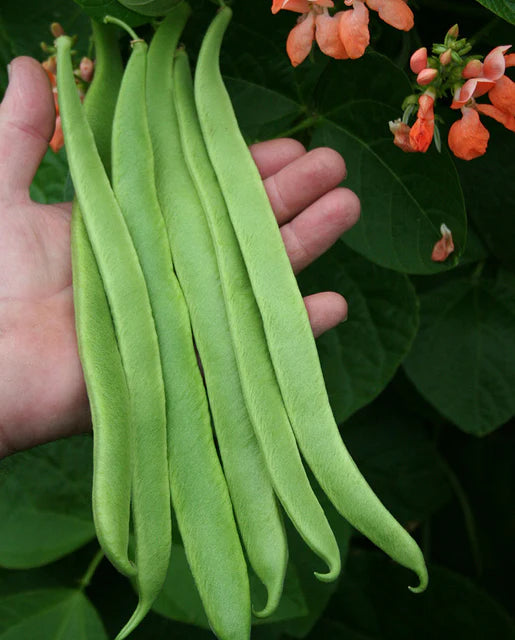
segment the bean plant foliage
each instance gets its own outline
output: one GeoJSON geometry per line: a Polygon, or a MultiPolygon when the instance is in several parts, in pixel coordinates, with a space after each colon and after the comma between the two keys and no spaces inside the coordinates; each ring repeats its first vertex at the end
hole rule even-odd
{"type": "MultiPolygon", "coordinates": [[[[282,602],[270,619],[254,620],[253,639],[412,640],[416,638],[514,639],[513,528],[515,377],[515,229],[514,134],[491,119],[487,152],[471,161],[459,158],[447,148],[447,134],[458,114],[446,104],[436,112],[440,143],[421,153],[407,153],[394,144],[388,123],[403,116],[403,102],[417,84],[409,65],[412,51],[440,42],[455,23],[482,57],[499,45],[515,44],[515,3],[511,0],[420,0],[409,2],[416,24],[410,31],[395,30],[371,12],[369,48],[360,59],[334,60],[314,48],[304,62],[293,67],[286,52],[286,39],[298,15],[288,11],[271,12],[271,1],[233,0],[234,19],[222,48],[222,70],[247,143],[283,136],[297,137],[307,148],[330,146],[345,156],[348,175],[344,185],[356,191],[363,207],[359,223],[298,277],[304,295],[327,289],[343,293],[349,304],[348,320],[316,340],[329,395],[343,438],[368,481],[393,514],[413,533],[427,558],[430,580],[425,594],[413,595],[406,590],[406,571],[375,550],[324,502],[342,551],[343,571],[338,583],[324,584],[313,579],[313,557],[294,531],[288,531],[291,552],[282,602]],[[441,238],[442,223],[451,231],[454,250],[442,260],[432,259],[432,250],[441,238]]],[[[18,453],[0,462],[0,638],[100,640],[114,636],[137,599],[129,583],[100,555],[91,514],[92,437],[86,434],[18,453]]],[[[0,6],[0,85],[5,90],[7,62],[17,55],[45,58],[38,43],[51,40],[49,25],[57,20],[69,34],[76,34],[79,54],[91,54],[89,17],[99,18],[108,13],[128,22],[145,38],[151,36],[153,19],[137,11],[152,3],[109,0],[25,0],[0,6]]],[[[178,536],[172,554],[173,571],[150,615],[133,634],[134,639],[183,638],[194,640],[212,637],[178,536]]],[[[32,197],[44,203],[71,198],[65,148],[47,153],[32,185],[32,197]]],[[[193,59],[216,4],[207,0],[189,0],[194,12],[183,38],[193,59]]],[[[258,580],[250,576],[257,607],[265,598],[258,580]]],[[[128,40],[121,36],[121,45],[127,53],[128,40]]],[[[173,2],[160,2],[163,13],[173,2]]]]}

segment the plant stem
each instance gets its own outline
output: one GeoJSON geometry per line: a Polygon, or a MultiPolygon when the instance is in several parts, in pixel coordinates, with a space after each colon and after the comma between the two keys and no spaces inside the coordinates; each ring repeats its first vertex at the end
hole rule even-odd
{"type": "Polygon", "coordinates": [[[275,138],[289,137],[300,131],[302,131],[316,125],[322,120],[322,116],[318,115],[308,117],[296,125],[276,135],[275,138]]]}
{"type": "Polygon", "coordinates": [[[104,557],[104,551],[100,548],[92,559],[85,573],[79,582],[79,589],[82,593],[89,585],[94,574],[98,566],[104,557]]]}
{"type": "Polygon", "coordinates": [[[129,34],[133,41],[141,41],[141,40],[133,29],[127,24],[123,21],[115,17],[108,15],[104,16],[104,23],[109,23],[114,24],[122,28],[129,34]]]}

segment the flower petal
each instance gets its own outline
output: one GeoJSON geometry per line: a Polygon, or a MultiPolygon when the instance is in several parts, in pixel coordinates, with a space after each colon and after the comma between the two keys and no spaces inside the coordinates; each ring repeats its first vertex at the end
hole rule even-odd
{"type": "Polygon", "coordinates": [[[341,17],[345,12],[338,12],[332,17],[326,14],[321,14],[316,17],[316,40],[322,52],[327,55],[336,59],[346,59],[349,57],[344,45],[340,37],[339,24],[341,17]]]}
{"type": "Polygon", "coordinates": [[[61,119],[59,115],[56,118],[55,127],[53,135],[49,143],[50,148],[56,153],[64,146],[64,137],[61,123],[61,119]]]}
{"type": "Polygon", "coordinates": [[[293,66],[295,67],[302,63],[309,54],[311,50],[313,41],[315,37],[315,16],[310,11],[305,17],[301,17],[299,22],[290,32],[287,39],[286,48],[288,55],[293,66]]]}
{"type": "Polygon", "coordinates": [[[503,46],[497,46],[485,57],[483,65],[483,77],[484,77],[490,80],[497,80],[504,74],[506,65],[505,61],[504,52],[508,50],[512,45],[505,45],[503,46]]]}
{"type": "Polygon", "coordinates": [[[468,80],[459,88],[455,92],[451,106],[452,109],[458,109],[462,107],[471,100],[477,87],[478,82],[478,78],[472,78],[468,80]]]}
{"type": "Polygon", "coordinates": [[[515,84],[511,79],[504,75],[496,83],[493,88],[489,91],[488,96],[493,105],[499,109],[515,117],[515,84]]]}
{"type": "Polygon", "coordinates": [[[456,157],[466,160],[471,160],[481,156],[485,153],[490,135],[487,129],[483,126],[475,109],[464,107],[462,110],[462,118],[453,123],[448,134],[448,143],[449,147],[456,157]]]}
{"type": "Polygon", "coordinates": [[[442,236],[441,239],[436,242],[433,248],[431,257],[432,261],[439,262],[445,261],[450,254],[454,251],[454,245],[451,230],[443,223],[440,228],[440,232],[442,236]]]}
{"type": "Polygon", "coordinates": [[[400,30],[408,31],[414,27],[414,17],[413,13],[404,0],[366,0],[368,6],[373,10],[378,11],[379,17],[388,24],[400,30]]]}
{"type": "Polygon", "coordinates": [[[389,124],[390,131],[394,134],[394,144],[404,151],[407,152],[414,152],[415,150],[412,146],[410,140],[410,127],[399,119],[394,121],[390,121],[389,124]]]}
{"type": "Polygon", "coordinates": [[[511,131],[515,132],[515,118],[508,113],[499,109],[493,105],[487,104],[477,104],[476,107],[479,112],[492,118],[499,122],[504,126],[511,131]]]}
{"type": "Polygon", "coordinates": [[[467,79],[480,77],[482,75],[483,63],[479,60],[475,59],[469,61],[464,68],[462,72],[462,77],[467,79]]]}
{"type": "Polygon", "coordinates": [[[273,0],[272,8],[271,9],[273,14],[275,14],[279,11],[283,9],[292,11],[300,13],[309,13],[311,6],[309,0],[273,0]]]}
{"type": "Polygon", "coordinates": [[[356,59],[362,56],[370,41],[370,37],[368,28],[369,18],[369,13],[364,3],[360,0],[354,0],[353,9],[344,11],[339,22],[339,28],[340,38],[348,54],[349,58],[356,59]]]}
{"type": "Polygon", "coordinates": [[[409,136],[411,145],[415,151],[426,152],[430,146],[434,133],[434,113],[433,109],[434,103],[434,98],[428,94],[424,94],[419,97],[419,108],[416,121],[412,127],[409,136]]]}

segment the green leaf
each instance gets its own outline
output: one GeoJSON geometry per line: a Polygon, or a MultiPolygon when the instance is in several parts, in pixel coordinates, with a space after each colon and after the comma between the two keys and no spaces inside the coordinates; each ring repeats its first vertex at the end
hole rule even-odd
{"type": "Polygon", "coordinates": [[[121,5],[135,12],[144,16],[163,16],[169,12],[169,11],[182,0],[118,0],[121,5]]]}
{"type": "Polygon", "coordinates": [[[258,140],[264,140],[275,136],[285,129],[289,127],[302,111],[302,107],[296,102],[277,92],[251,82],[234,78],[225,78],[227,88],[230,94],[239,125],[248,142],[254,142],[258,140]],[[255,105],[259,105],[258,110],[255,105]]]}
{"type": "Polygon", "coordinates": [[[107,15],[114,17],[134,27],[139,26],[148,22],[148,18],[141,15],[120,4],[117,0],[74,0],[83,10],[89,16],[97,20],[102,20],[107,15]]]}
{"type": "Polygon", "coordinates": [[[51,45],[53,38],[50,31],[51,22],[58,22],[63,26],[67,33],[78,36],[77,49],[86,54],[88,48],[90,31],[89,19],[73,2],[60,0],[25,0],[21,2],[2,2],[0,8],[0,40],[4,43],[0,50],[0,64],[6,66],[12,57],[22,55],[29,55],[41,61],[48,56],[42,52],[40,44],[43,40],[51,45]]]}
{"type": "Polygon", "coordinates": [[[343,236],[344,243],[381,266],[408,273],[425,274],[439,272],[455,265],[465,246],[466,236],[466,219],[463,198],[456,170],[448,152],[437,153],[433,148],[425,154],[416,153],[406,154],[395,146],[387,124],[401,115],[400,107],[403,97],[411,93],[411,88],[403,73],[384,57],[371,53],[346,65],[331,64],[320,81],[318,107],[321,116],[312,138],[311,146],[329,146],[340,152],[346,160],[348,175],[344,185],[354,190],[360,198],[362,206],[361,220],[343,236]],[[440,227],[443,222],[452,230],[456,251],[445,263],[436,263],[431,260],[432,247],[440,238],[440,227]]]}
{"type": "Polygon", "coordinates": [[[96,611],[84,594],[78,590],[66,589],[41,589],[0,597],[0,640],[62,640],[66,639],[81,640],[107,640],[108,636],[96,611]]]}
{"type": "Polygon", "coordinates": [[[419,417],[399,406],[396,399],[386,393],[373,403],[359,412],[342,426],[342,436],[358,466],[376,493],[397,519],[404,523],[421,521],[428,517],[449,501],[452,496],[451,488],[441,458],[427,432],[424,421],[419,417]]]}
{"type": "Polygon", "coordinates": [[[78,436],[38,447],[12,456],[3,461],[0,467],[0,565],[9,568],[28,568],[41,566],[74,551],[95,537],[91,511],[91,436],[78,436]]]}
{"type": "Polygon", "coordinates": [[[31,197],[34,201],[46,204],[62,202],[68,175],[68,167],[65,150],[63,147],[58,153],[54,153],[50,148],[46,153],[37,171],[30,188],[30,193],[31,197]]]}
{"type": "Polygon", "coordinates": [[[511,23],[511,24],[515,24],[515,0],[478,0],[476,1],[505,20],[511,23]]]}
{"type": "Polygon", "coordinates": [[[315,628],[311,638],[366,640],[412,640],[416,638],[451,640],[462,638],[469,640],[482,640],[489,638],[512,640],[515,636],[515,627],[507,612],[471,581],[447,569],[433,565],[429,567],[429,585],[426,593],[414,595],[406,589],[405,570],[378,553],[360,552],[349,557],[346,574],[341,588],[332,600],[320,625],[315,628]]]}
{"type": "Polygon", "coordinates": [[[418,302],[412,285],[405,275],[377,266],[346,247],[342,243],[338,243],[300,275],[301,288],[304,295],[322,291],[335,291],[345,296],[349,306],[348,321],[317,338],[317,344],[326,383],[335,418],[340,423],[357,410],[372,401],[383,389],[392,377],[410,348],[418,327],[418,302]]]}
{"type": "Polygon", "coordinates": [[[457,274],[421,294],[421,326],[411,352],[405,362],[406,372],[421,394],[445,416],[466,432],[479,436],[492,431],[515,414],[515,366],[515,274],[501,268],[492,273],[487,267],[483,273],[457,274]]]}

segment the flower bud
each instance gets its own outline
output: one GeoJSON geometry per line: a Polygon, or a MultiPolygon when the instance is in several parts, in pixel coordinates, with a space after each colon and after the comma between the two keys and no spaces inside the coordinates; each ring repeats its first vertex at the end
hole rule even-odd
{"type": "Polygon", "coordinates": [[[458,37],[459,33],[459,29],[458,24],[454,24],[448,31],[446,35],[446,38],[450,38],[455,39],[458,37]]]}
{"type": "Polygon", "coordinates": [[[448,49],[442,53],[439,57],[440,64],[444,66],[448,65],[451,61],[452,60],[451,49],[448,49]]]}
{"type": "Polygon", "coordinates": [[[421,70],[417,76],[417,83],[422,86],[430,85],[436,78],[439,72],[435,69],[430,68],[426,68],[421,70]]]}
{"type": "Polygon", "coordinates": [[[467,79],[479,77],[482,72],[483,63],[479,60],[471,60],[467,63],[462,72],[462,77],[467,79]]]}
{"type": "Polygon", "coordinates": [[[52,34],[54,38],[57,38],[65,34],[64,28],[57,22],[55,22],[50,25],[50,29],[52,34]]]}
{"type": "Polygon", "coordinates": [[[88,83],[92,80],[94,69],[94,62],[90,58],[84,57],[80,60],[79,70],[81,79],[88,83]]]}
{"type": "Polygon", "coordinates": [[[413,53],[410,59],[410,67],[413,73],[418,73],[427,67],[427,47],[421,47],[413,53]]]}

